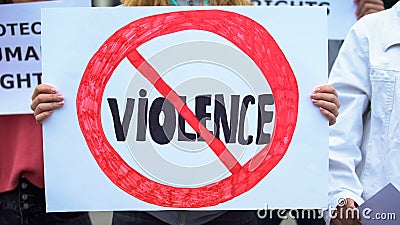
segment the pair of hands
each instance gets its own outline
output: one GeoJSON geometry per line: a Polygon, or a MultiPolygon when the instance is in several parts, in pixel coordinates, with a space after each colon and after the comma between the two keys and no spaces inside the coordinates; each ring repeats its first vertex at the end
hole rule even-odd
{"type": "Polygon", "coordinates": [[[369,14],[381,11],[385,9],[384,6],[383,0],[354,0],[354,1],[357,6],[356,12],[355,13],[358,19],[368,14],[369,14]]]}
{"type": "MultiPolygon", "coordinates": [[[[60,108],[64,105],[64,96],[58,93],[55,88],[47,84],[39,84],[35,89],[32,98],[31,109],[33,110],[35,118],[38,123],[41,123],[52,114],[53,111],[60,108]]],[[[311,94],[312,103],[316,106],[320,108],[321,113],[329,120],[329,125],[333,125],[336,121],[336,117],[338,116],[339,112],[340,104],[338,99],[338,95],[334,87],[330,85],[322,85],[324,86],[317,87],[311,94]]]]}

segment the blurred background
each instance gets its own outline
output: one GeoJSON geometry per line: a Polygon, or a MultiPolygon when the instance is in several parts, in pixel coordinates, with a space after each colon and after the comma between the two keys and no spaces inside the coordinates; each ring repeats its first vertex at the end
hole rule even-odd
{"type": "Polygon", "coordinates": [[[121,4],[120,0],[92,0],[93,7],[94,6],[98,7],[115,6],[121,4]]]}

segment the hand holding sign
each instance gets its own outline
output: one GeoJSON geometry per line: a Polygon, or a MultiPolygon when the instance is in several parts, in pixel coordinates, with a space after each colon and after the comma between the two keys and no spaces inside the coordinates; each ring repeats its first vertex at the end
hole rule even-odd
{"type": "Polygon", "coordinates": [[[31,106],[30,106],[34,113],[35,118],[38,123],[40,123],[52,114],[53,111],[63,106],[64,104],[64,97],[60,94],[58,94],[56,89],[53,87],[47,84],[42,84],[35,87],[34,92],[32,95],[32,101],[31,106]]]}
{"type": "Polygon", "coordinates": [[[332,125],[336,123],[336,118],[339,114],[340,103],[338,97],[338,95],[335,89],[332,85],[326,85],[318,87],[317,87],[311,95],[312,100],[313,104],[319,107],[321,112],[329,121],[329,125],[332,125]]]}

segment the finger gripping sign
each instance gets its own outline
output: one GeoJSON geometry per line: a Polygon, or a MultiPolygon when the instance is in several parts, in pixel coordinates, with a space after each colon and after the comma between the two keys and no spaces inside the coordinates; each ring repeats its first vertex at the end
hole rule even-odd
{"type": "Polygon", "coordinates": [[[102,45],[89,62],[81,80],[76,101],[77,112],[80,127],[91,153],[106,176],[118,187],[136,198],[151,204],[165,207],[182,208],[196,208],[214,206],[232,199],[250,190],[258,183],[276,166],[286,153],[296,126],[299,99],[297,83],[291,68],[282,51],[272,37],[265,28],[253,20],[237,13],[220,10],[194,10],[188,11],[171,12],[145,17],[132,22],[116,32],[102,45]],[[269,84],[274,97],[276,114],[274,131],[271,138],[271,142],[263,147],[254,157],[242,166],[223,143],[212,135],[199,121],[191,110],[184,104],[179,96],[160,76],[136,49],[141,45],[156,37],[186,30],[199,30],[211,32],[224,38],[232,43],[251,58],[260,70],[269,84]],[[114,149],[105,136],[102,125],[101,116],[101,104],[105,88],[115,69],[126,57],[143,76],[153,84],[156,90],[173,104],[175,108],[185,120],[206,142],[209,147],[232,174],[219,181],[199,187],[194,188],[169,186],[149,179],[128,165],[114,149]]]}

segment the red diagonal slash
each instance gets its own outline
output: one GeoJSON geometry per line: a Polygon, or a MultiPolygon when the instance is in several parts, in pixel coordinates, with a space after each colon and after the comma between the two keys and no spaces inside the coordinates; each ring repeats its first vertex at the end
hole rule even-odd
{"type": "Polygon", "coordinates": [[[162,95],[168,100],[195,131],[201,135],[208,145],[226,167],[231,173],[235,173],[239,171],[242,167],[235,157],[227,148],[223,142],[210,133],[208,129],[202,125],[195,115],[189,108],[181,99],[177,93],[164,81],[158,73],[142,56],[136,49],[130,52],[127,56],[128,59],[135,67],[159,92],[162,95]]]}

